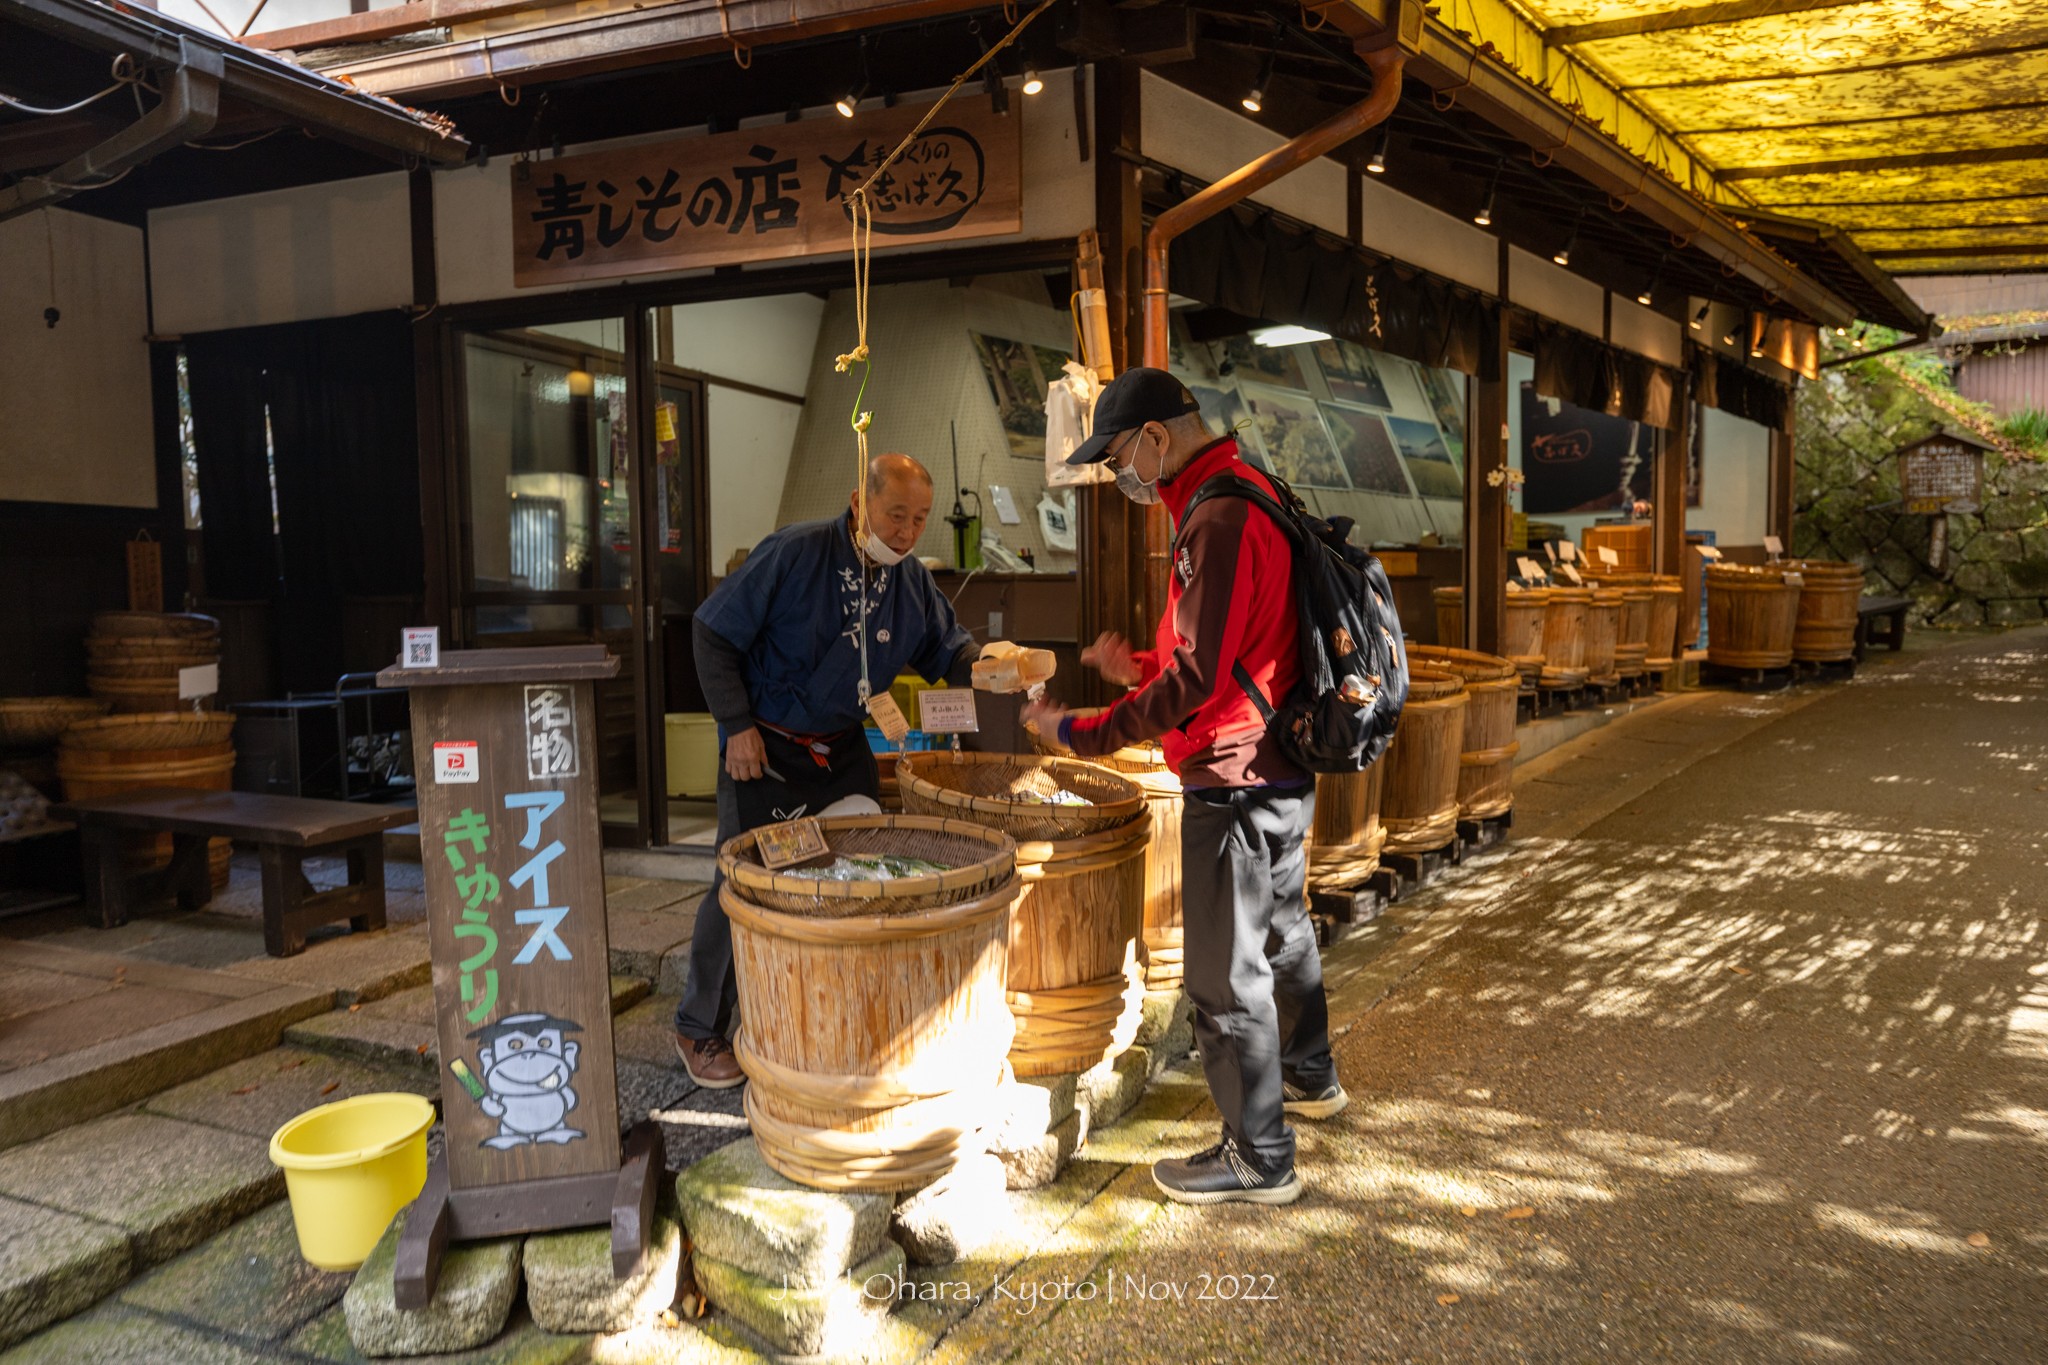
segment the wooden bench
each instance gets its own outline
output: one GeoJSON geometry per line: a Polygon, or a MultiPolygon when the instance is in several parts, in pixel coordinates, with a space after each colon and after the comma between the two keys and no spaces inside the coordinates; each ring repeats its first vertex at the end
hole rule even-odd
{"type": "Polygon", "coordinates": [[[1894,651],[1903,649],[1906,627],[1906,614],[1911,605],[1909,598],[1897,596],[1864,596],[1859,602],[1854,655],[1858,661],[1863,659],[1869,646],[1881,644],[1894,651]],[[1879,629],[1879,622],[1885,623],[1883,630],[1879,629]]]}
{"type": "Polygon", "coordinates": [[[52,806],[52,814],[79,825],[83,853],[88,921],[104,928],[124,924],[137,904],[174,893],[183,910],[204,907],[213,896],[207,856],[209,838],[229,838],[257,845],[261,855],[264,938],[268,954],[281,957],[302,952],[308,929],[345,919],[358,931],[384,927],[383,831],[415,820],[414,809],[238,792],[150,789],[52,806]],[[345,857],[348,883],[330,890],[316,890],[303,873],[303,862],[309,856],[345,857]],[[174,850],[169,867],[135,873],[136,846],[144,837],[170,833],[174,850]]]}

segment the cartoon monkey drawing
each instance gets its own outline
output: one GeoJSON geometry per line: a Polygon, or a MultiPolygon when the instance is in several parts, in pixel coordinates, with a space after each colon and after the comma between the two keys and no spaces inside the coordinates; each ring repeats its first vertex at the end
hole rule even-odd
{"type": "Polygon", "coordinates": [[[576,1069],[580,1045],[563,1034],[582,1031],[579,1024],[542,1013],[525,1013],[505,1017],[468,1035],[479,1041],[477,1064],[482,1077],[463,1076],[467,1069],[458,1062],[451,1065],[486,1115],[499,1121],[499,1133],[479,1144],[501,1150],[531,1143],[567,1143],[586,1135],[580,1130],[567,1126],[566,1118],[579,1102],[571,1083],[576,1069]]]}

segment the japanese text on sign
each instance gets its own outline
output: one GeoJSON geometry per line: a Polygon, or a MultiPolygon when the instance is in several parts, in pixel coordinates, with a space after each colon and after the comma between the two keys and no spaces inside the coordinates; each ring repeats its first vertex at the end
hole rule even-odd
{"type": "Polygon", "coordinates": [[[573,692],[567,688],[547,685],[530,685],[525,688],[525,715],[529,779],[578,776],[578,746],[573,692]]]}
{"type": "Polygon", "coordinates": [[[1905,509],[1913,514],[1938,512],[1951,503],[1978,503],[1981,499],[1983,461],[1981,452],[1955,441],[1929,441],[1907,451],[1901,457],[1900,480],[1905,509]]]}
{"type": "MultiPolygon", "coordinates": [[[[515,174],[512,191],[515,284],[525,285],[845,250],[850,230],[847,197],[872,175],[923,114],[922,107],[864,112],[851,122],[835,117],[552,159],[515,174]]],[[[983,105],[966,102],[947,108],[943,121],[923,131],[869,190],[876,236],[928,240],[1000,234],[1020,230],[1019,161],[1021,111],[1000,117],[983,105]]]]}

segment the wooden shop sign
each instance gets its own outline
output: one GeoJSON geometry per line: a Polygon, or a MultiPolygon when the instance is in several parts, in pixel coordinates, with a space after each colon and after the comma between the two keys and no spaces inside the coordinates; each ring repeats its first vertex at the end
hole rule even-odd
{"type": "Polygon", "coordinates": [[[1986,447],[1976,440],[1943,431],[1899,450],[1899,477],[1904,508],[1908,513],[1937,514],[1952,509],[1973,511],[1982,506],[1983,452],[1986,447]]]}
{"type": "MultiPolygon", "coordinates": [[[[519,163],[510,182],[515,284],[524,286],[849,251],[851,236],[849,198],[923,116],[928,106],[863,111],[854,118],[827,117],[519,163]]],[[[1020,157],[1022,109],[997,116],[983,99],[958,99],[946,106],[870,190],[875,245],[953,240],[1016,232],[1021,229],[1020,157]]]]}

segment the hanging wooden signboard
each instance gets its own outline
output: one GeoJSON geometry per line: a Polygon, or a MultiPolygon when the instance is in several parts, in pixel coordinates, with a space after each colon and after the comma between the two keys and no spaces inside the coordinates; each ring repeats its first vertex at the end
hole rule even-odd
{"type": "MultiPolygon", "coordinates": [[[[827,117],[520,163],[513,171],[511,193],[515,285],[524,286],[848,251],[851,231],[847,199],[915,126],[929,105],[860,112],[855,118],[827,117]]],[[[997,116],[985,99],[962,98],[949,104],[871,189],[875,246],[951,240],[1016,232],[1021,229],[1021,106],[997,116]]]]}
{"type": "Polygon", "coordinates": [[[1974,511],[1982,504],[1983,452],[1987,447],[1976,439],[1942,431],[1897,451],[1900,462],[1899,475],[1904,510],[1910,513],[1935,514],[1949,510],[1974,511]]]}
{"type": "Polygon", "coordinates": [[[132,612],[158,613],[163,611],[162,545],[145,529],[126,544],[128,582],[128,609],[132,612]]]}

